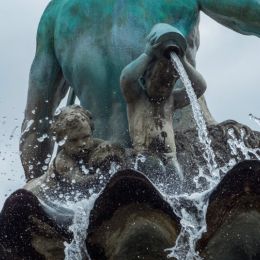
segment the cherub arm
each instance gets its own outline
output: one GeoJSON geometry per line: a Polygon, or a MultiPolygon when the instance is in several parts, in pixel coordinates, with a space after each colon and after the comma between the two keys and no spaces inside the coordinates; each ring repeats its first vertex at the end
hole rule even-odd
{"type": "Polygon", "coordinates": [[[126,66],[123,70],[120,77],[120,84],[122,92],[127,102],[133,102],[140,94],[142,90],[140,87],[139,80],[144,73],[148,65],[151,61],[152,59],[153,58],[145,53],[143,53],[135,60],[126,66]]]}
{"type": "Polygon", "coordinates": [[[225,26],[238,32],[242,34],[251,35],[255,35],[260,37],[260,0],[217,0],[219,1],[213,0],[198,0],[199,5],[201,10],[215,20],[225,26]]]}
{"type": "Polygon", "coordinates": [[[152,59],[156,58],[157,53],[160,48],[160,43],[157,42],[158,34],[157,36],[156,32],[151,31],[151,33],[147,36],[145,49],[143,54],[140,55],[137,59],[133,61],[124,68],[121,74],[120,79],[120,84],[122,92],[125,98],[128,103],[135,101],[142,91],[140,87],[140,83],[138,82],[141,77],[144,73],[147,68],[148,64],[154,60],[152,59]]]}
{"type": "MultiPolygon", "coordinates": [[[[184,67],[187,73],[192,84],[194,90],[197,97],[198,98],[203,95],[206,89],[206,83],[204,79],[200,73],[185,59],[187,58],[182,58],[181,60],[184,67]]],[[[183,86],[181,89],[177,89],[173,91],[175,109],[181,108],[186,106],[190,104],[190,101],[187,93],[185,88],[183,86]]]]}

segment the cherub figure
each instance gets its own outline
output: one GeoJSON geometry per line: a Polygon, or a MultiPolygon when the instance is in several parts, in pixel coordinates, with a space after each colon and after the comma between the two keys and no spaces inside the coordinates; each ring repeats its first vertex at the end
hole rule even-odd
{"type": "Polygon", "coordinates": [[[59,186],[75,186],[85,188],[93,186],[98,180],[95,175],[96,171],[101,171],[105,174],[109,169],[111,162],[113,161],[119,164],[123,164],[125,150],[119,145],[95,138],[92,135],[94,129],[94,125],[92,121],[92,116],[90,112],[77,105],[62,108],[55,116],[51,126],[51,130],[56,141],[60,145],[57,154],[46,173],[42,176],[29,182],[24,188],[37,192],[39,189],[39,184],[46,183],[49,188],[56,186],[58,182],[59,186]]]}
{"type": "MultiPolygon", "coordinates": [[[[129,130],[134,149],[140,152],[151,152],[161,156],[166,163],[169,161],[176,161],[176,150],[173,126],[173,113],[177,108],[181,108],[190,104],[185,88],[176,89],[176,83],[179,78],[178,74],[169,58],[169,52],[174,51],[179,54],[191,81],[195,92],[198,98],[206,91],[206,83],[202,77],[189,63],[184,56],[181,56],[185,50],[179,48],[180,44],[176,44],[176,29],[167,24],[157,24],[148,36],[145,52],[122,70],[120,81],[122,92],[127,104],[129,130]],[[166,32],[166,37],[163,36],[163,32],[166,32]],[[170,36],[175,35],[175,37],[170,36]]],[[[185,42],[185,39],[179,31],[178,36],[179,41],[185,42]]]]}

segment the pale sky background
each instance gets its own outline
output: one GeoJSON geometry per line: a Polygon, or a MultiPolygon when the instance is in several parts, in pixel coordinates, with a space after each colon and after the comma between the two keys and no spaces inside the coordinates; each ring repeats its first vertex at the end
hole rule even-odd
{"type": "MultiPolygon", "coordinates": [[[[6,197],[13,191],[23,186],[24,181],[23,172],[20,162],[18,148],[20,129],[26,99],[28,75],[35,49],[35,41],[37,26],[41,15],[49,0],[0,0],[0,87],[1,91],[0,100],[0,210],[6,197]]],[[[197,67],[207,81],[208,87],[206,93],[206,97],[210,111],[218,122],[231,118],[247,125],[256,130],[260,130],[256,124],[247,115],[252,113],[260,118],[259,102],[260,92],[260,39],[253,36],[244,36],[223,27],[204,15],[202,15],[200,28],[201,36],[201,45],[197,57],[197,67]]]]}

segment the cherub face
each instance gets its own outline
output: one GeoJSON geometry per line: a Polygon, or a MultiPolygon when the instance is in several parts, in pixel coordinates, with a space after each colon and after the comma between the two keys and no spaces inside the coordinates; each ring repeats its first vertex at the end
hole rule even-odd
{"type": "Polygon", "coordinates": [[[60,114],[58,114],[54,120],[52,127],[53,132],[56,137],[58,143],[63,143],[62,147],[68,155],[75,156],[82,156],[87,153],[92,146],[93,142],[92,135],[93,128],[92,119],[90,112],[86,111],[79,106],[74,105],[72,106],[63,108],[60,114]]]}
{"type": "Polygon", "coordinates": [[[89,151],[93,144],[92,131],[90,126],[88,122],[89,121],[84,118],[80,118],[76,119],[77,123],[73,129],[71,128],[67,133],[63,147],[67,154],[73,156],[81,156],[85,154],[89,151]]]}

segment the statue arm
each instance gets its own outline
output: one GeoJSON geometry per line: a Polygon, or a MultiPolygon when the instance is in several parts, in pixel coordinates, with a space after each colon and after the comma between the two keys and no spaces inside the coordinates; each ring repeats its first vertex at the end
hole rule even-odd
{"type": "MultiPolygon", "coordinates": [[[[188,75],[197,98],[201,97],[204,93],[207,87],[204,79],[200,73],[185,59],[187,58],[183,58],[182,61],[184,67],[188,75]]],[[[184,107],[190,104],[190,101],[188,95],[184,86],[180,89],[177,89],[173,91],[174,101],[174,108],[177,109],[184,107]]]]}
{"type": "Polygon", "coordinates": [[[144,53],[139,56],[139,57],[124,68],[121,74],[120,79],[120,84],[122,92],[127,102],[133,102],[140,94],[142,90],[140,87],[139,82],[138,82],[140,78],[144,73],[147,68],[148,64],[151,62],[152,58],[151,56],[144,53]]]}
{"type": "Polygon", "coordinates": [[[53,143],[50,137],[50,121],[54,112],[62,98],[65,96],[68,87],[62,75],[62,72],[54,53],[54,48],[52,42],[50,28],[45,24],[51,22],[51,18],[47,16],[44,17],[39,26],[37,37],[37,45],[36,54],[31,68],[29,80],[29,86],[24,120],[22,126],[22,132],[20,142],[20,154],[23,167],[24,167],[26,179],[29,180],[40,176],[45,173],[42,167],[47,164],[44,162],[46,159],[48,154],[52,154],[53,147],[53,143]]]}
{"type": "Polygon", "coordinates": [[[217,0],[219,1],[211,0],[198,0],[201,10],[212,18],[225,26],[238,32],[242,34],[251,35],[255,35],[260,37],[260,0],[217,0]]]}

